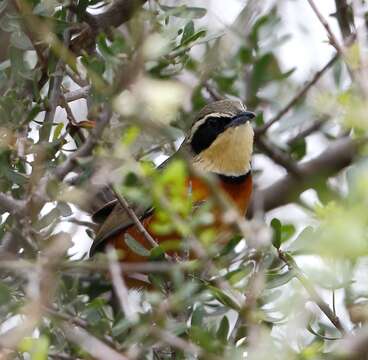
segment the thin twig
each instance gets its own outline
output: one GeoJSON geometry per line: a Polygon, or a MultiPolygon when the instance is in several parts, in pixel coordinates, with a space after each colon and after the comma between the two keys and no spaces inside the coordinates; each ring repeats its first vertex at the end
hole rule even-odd
{"type": "Polygon", "coordinates": [[[15,199],[9,195],[3,194],[5,193],[0,193],[0,212],[4,212],[17,213],[21,212],[25,205],[24,201],[15,199]]]}
{"type": "Polygon", "coordinates": [[[135,313],[133,308],[129,300],[129,295],[128,290],[126,286],[124,278],[121,275],[121,265],[119,266],[118,260],[115,252],[112,247],[108,247],[107,251],[107,255],[109,262],[109,268],[112,280],[112,283],[116,294],[119,300],[121,308],[127,320],[132,323],[135,323],[138,318],[137,313],[135,313]]]}
{"type": "Polygon", "coordinates": [[[90,92],[91,86],[88,85],[78,89],[64,94],[65,101],[69,103],[83,98],[86,98],[90,92]]]}
{"type": "Polygon", "coordinates": [[[96,224],[92,222],[88,221],[81,220],[76,218],[69,218],[67,219],[61,221],[63,221],[75,224],[81,226],[87,227],[92,229],[96,229],[96,224]]]}
{"type": "Polygon", "coordinates": [[[78,345],[85,351],[92,355],[94,359],[99,359],[103,360],[107,359],[112,360],[129,360],[129,358],[116,350],[88,332],[84,329],[80,327],[72,325],[68,322],[62,322],[60,325],[64,332],[66,337],[72,342],[78,345]]]}
{"type": "Polygon", "coordinates": [[[304,139],[308,136],[317,131],[321,128],[326,121],[327,120],[321,119],[315,121],[307,127],[301,131],[293,137],[288,140],[287,139],[287,144],[290,146],[294,144],[300,140],[304,139]]]}
{"type": "MultiPolygon", "coordinates": [[[[158,262],[146,262],[126,263],[122,266],[120,265],[119,271],[124,274],[137,273],[171,272],[175,270],[188,271],[192,271],[198,268],[199,264],[192,261],[184,262],[170,263],[166,261],[158,262]]],[[[109,272],[109,266],[106,262],[86,261],[82,261],[67,261],[60,264],[61,271],[69,273],[98,272],[109,272]]],[[[13,271],[21,274],[25,274],[30,271],[35,271],[36,264],[33,262],[21,259],[12,259],[12,254],[8,252],[0,252],[0,269],[4,269],[8,271],[13,271]]]]}
{"type": "Polygon", "coordinates": [[[352,28],[354,28],[354,21],[353,17],[350,12],[350,7],[347,1],[348,0],[335,0],[336,13],[336,17],[338,22],[341,33],[345,42],[351,37],[352,33],[352,28]]]}
{"type": "Polygon", "coordinates": [[[136,226],[138,231],[139,231],[149,244],[153,247],[159,246],[158,245],[158,244],[149,233],[145,228],[140,220],[124,197],[119,194],[113,187],[112,190],[121,206],[122,206],[136,226]]]}
{"type": "MultiPolygon", "coordinates": [[[[300,179],[291,174],[286,175],[269,186],[260,190],[255,190],[260,192],[260,196],[263,201],[264,210],[267,211],[294,201],[299,198],[299,195],[305,190],[315,186],[316,177],[317,173],[319,179],[325,179],[337,173],[352,163],[357,154],[360,147],[367,142],[366,138],[359,141],[352,139],[348,136],[344,136],[335,141],[331,142],[327,148],[318,156],[308,161],[298,164],[298,171],[301,175],[300,179]]],[[[252,205],[249,212],[250,215],[252,212],[252,205]]]]}
{"type": "Polygon", "coordinates": [[[225,99],[225,97],[220,94],[214,86],[210,85],[208,81],[205,81],[204,84],[203,84],[206,89],[214,101],[217,101],[225,99]]]}
{"type": "Polygon", "coordinates": [[[193,343],[187,341],[179,337],[178,337],[171,332],[154,327],[153,329],[152,327],[151,333],[158,338],[163,342],[183,351],[191,354],[198,357],[203,354],[203,352],[202,348],[193,343]]]}
{"type": "Polygon", "coordinates": [[[337,52],[326,64],[323,68],[316,72],[312,79],[304,85],[304,86],[286,105],[275,117],[262,126],[256,129],[255,130],[256,135],[260,135],[266,132],[273,124],[277,122],[290,110],[295,106],[300,99],[306,95],[306,94],[312,87],[330,67],[336,62],[339,57],[339,55],[337,52]]]}
{"type": "MultiPolygon", "coordinates": [[[[43,125],[40,130],[40,140],[48,141],[51,133],[52,125],[55,115],[57,106],[58,106],[61,93],[61,86],[64,76],[65,66],[63,56],[60,56],[57,62],[53,76],[50,80],[50,84],[48,96],[48,104],[49,108],[46,112],[43,125]]],[[[69,47],[70,42],[71,38],[71,33],[68,27],[64,32],[63,36],[62,51],[66,51],[69,47]]],[[[71,22],[74,16],[74,15],[71,11],[67,11],[66,21],[71,22]]]]}
{"type": "Polygon", "coordinates": [[[321,13],[315,4],[313,0],[307,0],[317,17],[325,29],[327,33],[331,44],[336,50],[340,55],[344,56],[345,52],[344,48],[340,45],[338,40],[332,31],[327,21],[321,13]]]}
{"type": "Polygon", "coordinates": [[[289,270],[293,270],[296,276],[308,293],[311,298],[332,323],[340,332],[343,336],[346,332],[346,331],[340,321],[340,320],[335,314],[328,304],[322,299],[309,279],[305,276],[292,257],[278,249],[279,257],[288,266],[289,270]]]}
{"type": "Polygon", "coordinates": [[[259,149],[264,153],[276,163],[282,166],[291,174],[295,176],[300,177],[300,176],[297,164],[293,160],[288,154],[283,152],[276,147],[271,144],[263,137],[256,137],[256,143],[259,149]]]}
{"type": "Polygon", "coordinates": [[[54,175],[61,181],[68,173],[72,171],[77,164],[77,160],[84,157],[89,156],[92,152],[94,148],[98,143],[102,135],[104,128],[108,125],[111,116],[111,112],[107,104],[100,112],[98,120],[96,122],[96,127],[92,130],[90,135],[87,139],[85,143],[75,152],[66,159],[65,162],[55,168],[54,175]]]}

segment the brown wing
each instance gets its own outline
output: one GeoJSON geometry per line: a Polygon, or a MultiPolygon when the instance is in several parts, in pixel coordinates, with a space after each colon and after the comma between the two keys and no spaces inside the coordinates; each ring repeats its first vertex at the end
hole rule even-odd
{"type": "MultiPolygon", "coordinates": [[[[90,257],[98,250],[102,249],[107,239],[115,235],[119,232],[128,228],[134,224],[129,215],[121,205],[116,198],[108,202],[101,208],[94,213],[92,217],[93,221],[100,225],[90,250],[90,257]]],[[[139,219],[142,220],[154,212],[152,206],[142,205],[133,205],[131,207],[139,219]]],[[[178,157],[181,151],[189,152],[187,144],[185,140],[178,151],[162,163],[157,169],[163,169],[169,162],[178,157]]],[[[113,192],[110,191],[110,197],[113,192]]]]}
{"type": "MultiPolygon", "coordinates": [[[[96,212],[92,217],[94,221],[100,224],[90,250],[90,257],[97,251],[102,249],[106,244],[106,240],[121,231],[133,225],[134,223],[129,215],[117,200],[113,200],[105,205],[105,206],[96,212]]],[[[137,206],[132,205],[133,210],[139,219],[143,219],[152,213],[152,207],[142,206],[143,205],[137,206]]]]}

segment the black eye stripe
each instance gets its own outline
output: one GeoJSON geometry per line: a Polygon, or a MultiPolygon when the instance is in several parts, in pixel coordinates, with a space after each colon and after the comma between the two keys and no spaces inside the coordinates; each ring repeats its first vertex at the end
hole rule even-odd
{"type": "Polygon", "coordinates": [[[191,142],[191,146],[193,151],[197,154],[209,147],[211,144],[217,137],[220,134],[224,131],[227,124],[231,121],[232,117],[208,117],[205,122],[198,127],[193,135],[191,142]]]}

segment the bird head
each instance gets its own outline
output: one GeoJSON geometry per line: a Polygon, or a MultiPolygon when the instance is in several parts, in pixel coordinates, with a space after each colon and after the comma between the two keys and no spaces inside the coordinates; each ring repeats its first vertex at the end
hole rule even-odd
{"type": "Polygon", "coordinates": [[[250,164],[253,147],[253,140],[254,134],[252,126],[250,122],[255,116],[255,114],[246,110],[245,106],[239,101],[227,100],[220,100],[212,103],[204,107],[198,114],[192,126],[187,142],[194,156],[193,160],[193,164],[199,171],[210,172],[226,176],[238,177],[247,174],[250,170],[250,164]]]}

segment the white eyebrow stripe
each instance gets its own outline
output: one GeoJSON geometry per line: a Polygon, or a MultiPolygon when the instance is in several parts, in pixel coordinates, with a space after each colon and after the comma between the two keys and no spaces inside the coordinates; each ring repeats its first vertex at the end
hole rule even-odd
{"type": "Polygon", "coordinates": [[[204,117],[199,120],[192,126],[190,136],[188,139],[188,142],[192,142],[191,141],[195,133],[200,126],[205,123],[208,118],[213,117],[221,118],[222,117],[232,117],[233,115],[229,113],[211,113],[204,116],[204,117]]]}

